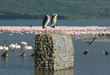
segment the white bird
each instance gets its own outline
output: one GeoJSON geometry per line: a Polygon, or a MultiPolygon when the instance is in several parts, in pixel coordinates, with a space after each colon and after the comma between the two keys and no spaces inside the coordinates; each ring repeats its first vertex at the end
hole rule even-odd
{"type": "Polygon", "coordinates": [[[1,47],[0,45],[0,50],[3,49],[2,45],[1,47]]]}
{"type": "Polygon", "coordinates": [[[13,36],[13,34],[9,33],[9,36],[13,36]]]}
{"type": "Polygon", "coordinates": [[[7,48],[4,44],[3,50],[8,50],[8,46],[7,48]]]}
{"type": "Polygon", "coordinates": [[[18,46],[16,42],[15,46],[16,50],[17,48],[21,48],[21,46],[19,44],[18,46]]]}
{"type": "Polygon", "coordinates": [[[54,13],[51,20],[51,27],[54,28],[56,24],[57,20],[57,15],[58,14],[54,13]]]}
{"type": "Polygon", "coordinates": [[[9,48],[15,48],[15,44],[11,44],[10,43],[9,48]]]}
{"type": "Polygon", "coordinates": [[[22,48],[26,50],[29,49],[33,49],[33,47],[32,46],[28,46],[26,45],[22,48]]]}
{"type": "Polygon", "coordinates": [[[51,18],[50,14],[49,14],[46,16],[45,17],[43,20],[43,26],[42,24],[43,30],[45,27],[45,33],[47,29],[48,28],[46,28],[48,24],[49,23],[51,18]]]}
{"type": "Polygon", "coordinates": [[[30,32],[24,32],[28,34],[30,32]]]}
{"type": "Polygon", "coordinates": [[[13,31],[12,33],[14,33],[13,31]]]}
{"type": "Polygon", "coordinates": [[[25,45],[28,43],[22,41],[21,43],[25,45]]]}
{"type": "Polygon", "coordinates": [[[23,33],[20,34],[23,35],[23,33]]]}

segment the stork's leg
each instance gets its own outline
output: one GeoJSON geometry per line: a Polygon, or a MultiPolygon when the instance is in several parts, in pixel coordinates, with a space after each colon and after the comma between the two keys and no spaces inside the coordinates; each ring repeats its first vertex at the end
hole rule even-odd
{"type": "Polygon", "coordinates": [[[47,26],[46,28],[46,33],[48,33],[47,26]]]}
{"type": "Polygon", "coordinates": [[[45,34],[46,32],[46,27],[45,29],[45,34]]]}
{"type": "Polygon", "coordinates": [[[45,33],[47,33],[47,25],[45,28],[45,33]]]}
{"type": "Polygon", "coordinates": [[[56,28],[55,30],[56,23],[54,26],[54,34],[56,32],[56,28]]]}

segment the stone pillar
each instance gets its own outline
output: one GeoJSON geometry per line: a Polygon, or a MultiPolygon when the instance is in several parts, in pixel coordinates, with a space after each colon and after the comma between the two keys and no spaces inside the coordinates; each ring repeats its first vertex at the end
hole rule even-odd
{"type": "Polygon", "coordinates": [[[35,57],[34,59],[36,60],[34,60],[36,68],[43,69],[43,70],[46,69],[44,70],[55,71],[63,69],[72,68],[73,68],[74,62],[74,49],[72,41],[72,39],[71,35],[63,33],[46,33],[48,34],[43,33],[41,34],[39,34],[35,36],[35,50],[34,48],[35,53],[35,57]]]}

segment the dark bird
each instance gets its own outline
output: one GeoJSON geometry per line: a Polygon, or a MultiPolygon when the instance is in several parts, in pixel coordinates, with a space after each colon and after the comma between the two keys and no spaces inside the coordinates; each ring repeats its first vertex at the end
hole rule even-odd
{"type": "Polygon", "coordinates": [[[33,25],[29,26],[32,27],[32,26],[33,25]]]}
{"type": "Polygon", "coordinates": [[[8,52],[6,51],[2,54],[2,58],[7,58],[8,54],[8,52]]]}
{"type": "Polygon", "coordinates": [[[92,41],[93,42],[89,42],[89,45],[93,44],[96,37],[94,37],[92,41]]]}
{"type": "Polygon", "coordinates": [[[57,15],[58,14],[54,13],[51,20],[51,27],[54,28],[56,24],[57,20],[57,15]]]}
{"type": "Polygon", "coordinates": [[[88,49],[84,52],[82,53],[86,55],[87,55],[88,51],[88,49]]]}
{"type": "Polygon", "coordinates": [[[44,29],[45,27],[45,31],[46,33],[46,28],[48,24],[49,23],[51,18],[50,14],[49,14],[46,16],[45,17],[43,20],[43,23],[42,28],[44,29]]]}
{"type": "Polygon", "coordinates": [[[22,53],[23,54],[19,55],[23,57],[26,56],[26,53],[22,53]]]}
{"type": "Polygon", "coordinates": [[[32,56],[36,55],[34,54],[30,55],[32,56]]]}
{"type": "Polygon", "coordinates": [[[103,53],[106,55],[110,54],[108,52],[104,50],[103,53]]]}

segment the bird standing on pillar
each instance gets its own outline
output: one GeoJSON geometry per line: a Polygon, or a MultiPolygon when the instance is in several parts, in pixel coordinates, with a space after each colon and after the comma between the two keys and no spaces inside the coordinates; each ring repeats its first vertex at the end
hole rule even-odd
{"type": "Polygon", "coordinates": [[[46,28],[48,24],[49,23],[51,18],[50,14],[49,14],[46,16],[45,17],[43,20],[43,26],[42,24],[43,30],[45,27],[45,33],[47,29],[48,28],[46,28]]]}
{"type": "Polygon", "coordinates": [[[54,13],[51,20],[51,27],[54,28],[56,24],[57,20],[57,15],[58,14],[54,13]]]}

